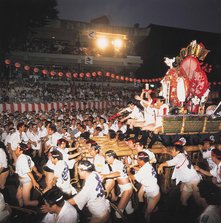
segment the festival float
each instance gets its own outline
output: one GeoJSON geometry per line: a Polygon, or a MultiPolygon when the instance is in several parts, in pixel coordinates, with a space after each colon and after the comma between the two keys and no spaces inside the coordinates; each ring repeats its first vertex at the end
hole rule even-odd
{"type": "Polygon", "coordinates": [[[209,138],[214,142],[219,143],[220,137],[221,122],[220,105],[211,105],[207,107],[207,102],[210,90],[210,86],[206,73],[211,72],[211,66],[205,65],[204,60],[209,52],[202,43],[197,43],[196,41],[192,41],[187,47],[180,50],[179,56],[172,59],[166,58],[164,62],[169,66],[168,70],[162,81],[162,94],[171,108],[172,115],[163,116],[163,124],[162,133],[160,133],[160,138],[161,136],[164,145],[171,145],[174,140],[184,137],[189,150],[198,150],[198,146],[205,138],[209,138]]]}

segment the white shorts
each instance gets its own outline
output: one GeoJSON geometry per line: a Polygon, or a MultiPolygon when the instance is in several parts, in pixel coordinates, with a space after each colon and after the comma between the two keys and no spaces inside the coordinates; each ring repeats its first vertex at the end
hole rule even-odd
{"type": "Polygon", "coordinates": [[[154,197],[158,195],[160,191],[160,189],[158,185],[154,188],[153,187],[149,188],[151,187],[144,187],[144,191],[146,194],[147,199],[153,198],[154,197]]]}
{"type": "Polygon", "coordinates": [[[121,194],[125,191],[132,189],[132,187],[131,183],[127,183],[122,185],[118,184],[118,185],[120,189],[121,194]]]}

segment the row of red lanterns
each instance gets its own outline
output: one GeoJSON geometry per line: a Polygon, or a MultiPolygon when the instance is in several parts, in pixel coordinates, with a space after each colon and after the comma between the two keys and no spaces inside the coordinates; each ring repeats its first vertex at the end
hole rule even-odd
{"type": "MultiPolygon", "coordinates": [[[[124,81],[132,82],[137,83],[147,83],[158,82],[162,80],[162,78],[144,79],[139,79],[135,78],[127,77],[109,72],[106,72],[105,76],[108,78],[124,81]]],[[[85,73],[81,72],[82,73],[76,73],[76,72],[72,74],[71,72],[67,72],[65,73],[66,78],[71,78],[73,75],[73,78],[84,78],[84,77],[88,78],[102,77],[103,75],[104,74],[100,71],[96,72],[88,73],[90,72],[85,73]]],[[[35,67],[34,66],[33,71],[36,74],[40,72],[41,71],[43,75],[49,75],[52,77],[53,77],[57,74],[59,77],[63,77],[64,75],[64,73],[61,71],[57,72],[53,70],[52,71],[48,71],[47,69],[40,70],[39,68],[35,67]]],[[[17,69],[21,68],[21,64],[19,62],[15,62],[15,68],[17,69]]],[[[28,65],[25,65],[24,68],[25,71],[30,71],[31,69],[32,68],[28,65]]],[[[12,62],[8,59],[6,59],[5,62],[6,65],[10,65],[11,63],[12,62]]]]}

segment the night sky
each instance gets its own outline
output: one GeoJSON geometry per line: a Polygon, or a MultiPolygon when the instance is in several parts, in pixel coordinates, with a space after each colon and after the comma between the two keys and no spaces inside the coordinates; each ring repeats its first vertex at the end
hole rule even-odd
{"type": "Polygon", "coordinates": [[[57,0],[58,4],[59,16],[62,19],[81,21],[88,22],[92,19],[105,15],[110,19],[111,25],[132,27],[135,23],[139,23],[141,28],[152,24],[182,28],[194,30],[221,33],[221,0],[57,0]]]}

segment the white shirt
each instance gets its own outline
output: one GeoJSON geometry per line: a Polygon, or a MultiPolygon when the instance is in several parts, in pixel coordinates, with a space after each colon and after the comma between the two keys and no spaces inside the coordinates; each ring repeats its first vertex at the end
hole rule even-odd
{"type": "Polygon", "coordinates": [[[105,159],[102,155],[98,154],[96,154],[93,161],[94,167],[95,165],[95,170],[100,173],[101,173],[106,164],[105,163],[105,159]]]}
{"type": "Polygon", "coordinates": [[[69,149],[68,148],[62,149],[59,147],[57,147],[57,150],[61,152],[63,156],[63,160],[67,163],[69,169],[73,169],[73,167],[75,163],[75,159],[73,159],[69,160],[69,153],[68,155],[69,149]]]}
{"type": "Polygon", "coordinates": [[[40,150],[41,146],[41,141],[40,140],[41,136],[40,132],[37,132],[36,134],[33,132],[31,132],[29,136],[29,138],[31,141],[36,143],[38,145],[34,146],[32,143],[32,149],[35,150],[40,150]]]}
{"type": "Polygon", "coordinates": [[[155,125],[156,129],[157,127],[161,127],[163,125],[162,121],[162,117],[163,115],[167,115],[169,111],[169,108],[167,104],[163,104],[159,109],[154,109],[156,117],[156,121],[155,125]]]}
{"type": "Polygon", "coordinates": [[[180,181],[184,183],[185,183],[193,181],[200,181],[200,176],[193,167],[193,165],[189,163],[189,161],[184,153],[180,153],[177,155],[172,159],[168,161],[167,162],[168,166],[175,166],[172,177],[172,179],[176,179],[176,186],[180,181]]]}
{"type": "Polygon", "coordinates": [[[107,199],[106,201],[104,190],[100,176],[96,172],[92,172],[88,178],[86,179],[85,184],[81,191],[73,198],[81,211],[85,205],[87,206],[92,216],[99,217],[106,215],[109,210],[109,203],[107,199]]]}
{"type": "Polygon", "coordinates": [[[48,138],[47,145],[53,146],[57,146],[57,141],[62,138],[62,135],[60,133],[56,132],[54,133],[53,134],[48,136],[49,140],[48,138]]]}
{"type": "Polygon", "coordinates": [[[132,110],[129,108],[125,109],[129,112],[131,112],[131,114],[129,114],[129,117],[133,119],[140,120],[144,120],[144,118],[142,112],[140,112],[139,108],[136,106],[135,105],[133,110],[132,110]]]}
{"type": "Polygon", "coordinates": [[[210,170],[211,175],[216,178],[217,182],[217,183],[221,183],[221,162],[217,165],[216,164],[216,168],[215,166],[212,170],[210,170]]]}
{"type": "Polygon", "coordinates": [[[159,188],[158,184],[157,183],[157,175],[155,170],[152,165],[147,162],[144,166],[142,166],[134,176],[136,180],[137,181],[143,185],[147,190],[148,191],[153,191],[159,188]]]}
{"type": "MultiPolygon", "coordinates": [[[[124,166],[123,162],[117,159],[114,159],[113,164],[110,164],[110,167],[112,170],[109,169],[108,173],[119,172],[120,172],[120,174],[119,178],[126,178],[128,177],[125,165],[124,166]]],[[[107,168],[109,168],[108,166],[107,164],[107,168]]]]}
{"type": "Polygon", "coordinates": [[[212,155],[211,157],[212,148],[208,148],[210,149],[204,150],[202,152],[203,159],[206,159],[208,163],[210,170],[214,169],[215,167],[216,169],[216,165],[212,160],[212,155]]]}
{"type": "Polygon", "coordinates": [[[34,165],[34,163],[31,158],[31,157],[27,155],[22,154],[17,158],[15,168],[16,168],[16,172],[19,176],[20,177],[24,177],[22,178],[26,177],[29,178],[29,177],[27,173],[31,172],[34,165]]]}
{"type": "Polygon", "coordinates": [[[8,167],[7,158],[6,154],[3,148],[0,148],[0,168],[7,168],[8,167]]]}
{"type": "Polygon", "coordinates": [[[67,163],[63,160],[59,160],[55,166],[54,169],[54,176],[57,177],[57,181],[56,183],[57,187],[59,187],[62,191],[67,193],[71,193],[70,176],[70,174],[67,163]]]}
{"type": "Polygon", "coordinates": [[[47,214],[42,221],[42,223],[77,223],[78,221],[78,215],[76,209],[70,204],[66,201],[64,201],[64,204],[62,208],[61,209],[60,213],[58,215],[56,214],[47,213],[47,214]]]}
{"type": "Polygon", "coordinates": [[[145,124],[147,125],[153,123],[155,123],[155,117],[154,108],[151,108],[150,105],[152,103],[152,99],[151,101],[146,101],[146,103],[143,103],[141,100],[140,104],[143,106],[144,110],[144,116],[145,124]]]}
{"type": "Polygon", "coordinates": [[[16,132],[11,135],[9,143],[11,143],[11,146],[12,150],[16,150],[18,146],[18,144],[22,142],[22,141],[24,142],[28,142],[28,138],[25,133],[26,132],[22,132],[21,136],[18,130],[16,132]]]}
{"type": "Polygon", "coordinates": [[[219,207],[215,205],[209,205],[200,216],[199,221],[199,223],[221,223],[221,217],[219,207]]]}

